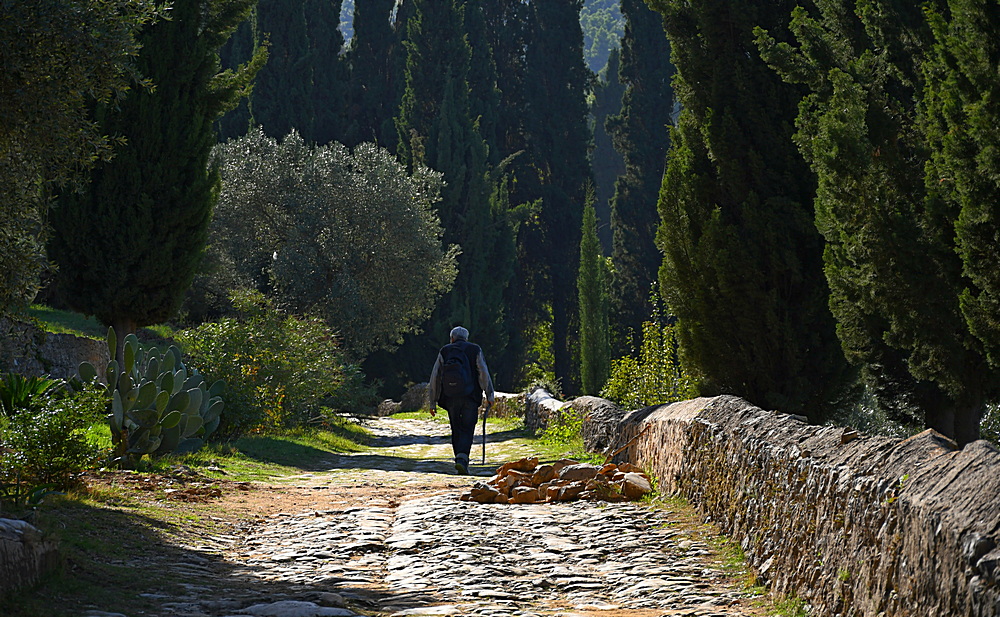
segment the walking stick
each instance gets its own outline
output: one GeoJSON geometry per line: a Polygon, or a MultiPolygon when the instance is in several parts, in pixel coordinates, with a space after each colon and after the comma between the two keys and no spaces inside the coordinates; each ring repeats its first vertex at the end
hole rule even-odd
{"type": "Polygon", "coordinates": [[[483,417],[483,425],[482,448],[482,464],[485,464],[486,460],[486,435],[487,431],[486,426],[487,417],[492,405],[493,404],[488,401],[485,409],[483,417]]]}

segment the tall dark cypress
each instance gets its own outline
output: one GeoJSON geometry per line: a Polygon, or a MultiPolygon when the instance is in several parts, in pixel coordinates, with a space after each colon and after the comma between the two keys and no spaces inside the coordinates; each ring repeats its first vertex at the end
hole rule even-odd
{"type": "Polygon", "coordinates": [[[606,284],[606,261],[602,253],[598,239],[597,220],[593,203],[594,195],[590,193],[584,209],[577,284],[579,306],[580,372],[581,394],[598,396],[606,381],[610,367],[610,350],[608,332],[608,302],[606,284]]]}
{"type": "Polygon", "coordinates": [[[281,139],[294,128],[305,137],[312,134],[314,114],[311,92],[312,80],[312,68],[309,61],[309,45],[305,0],[258,0],[256,41],[268,40],[269,44],[269,61],[257,76],[250,102],[253,123],[262,127],[269,136],[281,139]]]}
{"type": "Polygon", "coordinates": [[[786,35],[794,2],[757,0],[737,4],[724,0],[691,3],[684,0],[656,0],[649,3],[663,14],[678,75],[675,82],[682,109],[674,130],[658,206],[662,221],[657,243],[665,255],[658,279],[669,309],[676,317],[682,353],[706,393],[726,392],[742,396],[759,405],[808,415],[812,420],[821,420],[844,383],[845,365],[827,303],[828,289],[822,270],[822,239],[813,224],[812,201],[817,182],[792,142],[792,126],[801,90],[783,83],[761,60],[753,41],[752,29],[758,25],[786,35]]]}
{"type": "Polygon", "coordinates": [[[347,126],[344,138],[344,144],[351,146],[364,142],[372,142],[390,150],[396,150],[397,134],[394,119],[398,113],[404,85],[404,74],[406,53],[402,43],[405,38],[405,12],[402,7],[397,11],[395,22],[391,19],[397,0],[362,0],[355,3],[353,23],[354,34],[346,57],[349,68],[349,82],[347,98],[347,126]]]}
{"type": "Polygon", "coordinates": [[[459,273],[452,291],[445,296],[421,335],[412,338],[398,355],[410,357],[415,372],[411,379],[426,371],[429,350],[434,349],[454,325],[461,324],[469,328],[477,342],[489,349],[503,349],[506,345],[502,298],[507,282],[512,253],[505,212],[494,209],[487,165],[487,148],[470,115],[468,76],[472,54],[464,34],[463,8],[453,0],[416,0],[407,27],[406,87],[397,119],[399,157],[407,165],[423,164],[443,173],[446,183],[438,209],[444,231],[444,243],[460,245],[459,273]]]}
{"type": "Polygon", "coordinates": [[[541,205],[537,227],[527,228],[528,234],[522,234],[521,247],[535,273],[521,271],[520,276],[542,276],[534,290],[551,308],[555,375],[570,392],[574,389],[576,374],[572,366],[573,326],[577,313],[574,285],[586,184],[592,183],[588,154],[591,145],[586,98],[591,75],[583,60],[583,37],[579,22],[582,0],[551,0],[530,4],[528,44],[526,50],[527,153],[537,175],[541,205]]]}
{"type": "Polygon", "coordinates": [[[342,0],[306,0],[305,7],[308,45],[308,62],[311,74],[310,93],[310,106],[313,112],[311,131],[302,133],[304,138],[316,144],[327,144],[333,141],[343,142],[346,131],[346,120],[345,107],[347,84],[346,66],[341,57],[345,39],[339,29],[342,0]]]}
{"type": "Polygon", "coordinates": [[[52,217],[55,232],[50,253],[59,265],[63,297],[74,309],[97,318],[122,333],[167,320],[178,307],[199,263],[220,183],[217,167],[208,160],[216,140],[212,123],[241,97],[265,58],[259,53],[251,66],[221,73],[217,50],[249,13],[254,0],[175,0],[169,21],[159,21],[143,32],[137,67],[156,86],[154,91],[136,91],[120,103],[120,109],[100,107],[96,116],[106,134],[124,136],[128,143],[112,161],[97,166],[84,193],[63,195],[52,217]]]}
{"type": "Polygon", "coordinates": [[[594,146],[592,156],[592,168],[595,184],[595,210],[598,221],[598,233],[604,254],[610,254],[612,247],[612,232],[610,224],[611,200],[617,178],[625,172],[623,155],[614,148],[611,133],[606,129],[607,120],[621,113],[624,85],[619,78],[620,52],[617,47],[610,50],[605,71],[595,86],[591,110],[594,146]]]}
{"type": "Polygon", "coordinates": [[[470,115],[487,147],[489,166],[494,167],[501,161],[501,153],[498,141],[498,116],[500,109],[500,93],[497,83],[497,71],[487,30],[487,24],[483,7],[483,0],[464,0],[464,22],[471,51],[470,68],[468,79],[470,90],[470,115]]]}
{"type": "Polygon", "coordinates": [[[674,105],[671,82],[674,72],[670,59],[670,48],[661,17],[640,0],[621,0],[621,11],[625,19],[625,31],[622,44],[619,78],[625,87],[620,114],[608,119],[607,126],[615,147],[625,159],[625,171],[617,178],[611,209],[613,281],[611,287],[612,330],[617,334],[615,351],[620,355],[628,352],[628,332],[641,333],[642,324],[653,313],[649,298],[663,256],[654,243],[659,217],[656,207],[667,151],[670,145],[669,132],[674,105]]]}

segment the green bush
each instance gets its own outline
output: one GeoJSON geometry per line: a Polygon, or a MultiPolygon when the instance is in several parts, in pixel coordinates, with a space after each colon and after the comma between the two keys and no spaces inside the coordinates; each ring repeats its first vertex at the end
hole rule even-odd
{"type": "Polygon", "coordinates": [[[643,324],[642,341],[638,357],[626,356],[612,362],[611,375],[602,392],[603,397],[615,402],[624,409],[630,410],[692,398],[697,395],[694,381],[683,368],[679,359],[677,338],[672,326],[663,322],[658,305],[654,304],[653,318],[643,324]]]}
{"type": "Polygon", "coordinates": [[[87,387],[80,391],[65,395],[54,395],[35,399],[30,408],[7,419],[0,429],[0,500],[18,502],[17,495],[25,496],[31,493],[34,486],[47,485],[64,488],[72,484],[77,475],[95,462],[100,454],[99,449],[88,438],[88,431],[93,424],[103,420],[108,404],[108,397],[102,387],[87,387]]]}
{"type": "Polygon", "coordinates": [[[287,315],[275,308],[272,301],[258,292],[238,290],[230,296],[238,317],[206,323],[176,335],[186,352],[210,379],[223,379],[226,383],[226,409],[216,435],[229,439],[253,432],[285,429],[323,419],[323,407],[341,410],[372,406],[375,401],[374,389],[364,384],[363,375],[357,366],[346,362],[337,339],[325,322],[318,318],[287,315]]]}
{"type": "Polygon", "coordinates": [[[0,377],[0,411],[4,415],[10,417],[15,415],[21,410],[30,408],[32,401],[42,397],[48,396],[64,389],[66,384],[63,380],[32,376],[28,377],[13,373],[9,373],[0,377]]]}

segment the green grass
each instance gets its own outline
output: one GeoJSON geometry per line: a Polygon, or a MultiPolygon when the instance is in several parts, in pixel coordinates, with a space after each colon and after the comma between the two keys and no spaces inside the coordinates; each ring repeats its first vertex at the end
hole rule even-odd
{"type": "Polygon", "coordinates": [[[340,419],[322,428],[302,428],[264,435],[252,435],[241,438],[229,444],[210,444],[193,453],[168,456],[152,461],[152,470],[167,471],[177,465],[185,465],[208,477],[221,478],[237,481],[262,481],[325,467],[325,462],[331,455],[364,451],[370,439],[370,433],[357,423],[346,419],[340,419]]]}
{"type": "Polygon", "coordinates": [[[789,596],[774,603],[772,614],[778,617],[808,617],[809,613],[806,603],[801,599],[795,596],[789,596]]]}
{"type": "Polygon", "coordinates": [[[88,317],[74,312],[54,309],[43,305],[35,304],[30,307],[28,311],[29,316],[37,319],[43,329],[47,332],[59,334],[63,333],[100,340],[105,340],[107,335],[107,327],[92,317],[88,317]]]}

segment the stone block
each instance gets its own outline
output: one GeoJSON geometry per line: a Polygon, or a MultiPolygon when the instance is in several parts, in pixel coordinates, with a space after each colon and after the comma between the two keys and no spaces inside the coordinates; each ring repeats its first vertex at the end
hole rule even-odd
{"type": "Polygon", "coordinates": [[[0,595],[37,583],[40,577],[58,567],[60,562],[57,543],[45,538],[39,530],[25,521],[10,519],[0,519],[0,595]]]}

